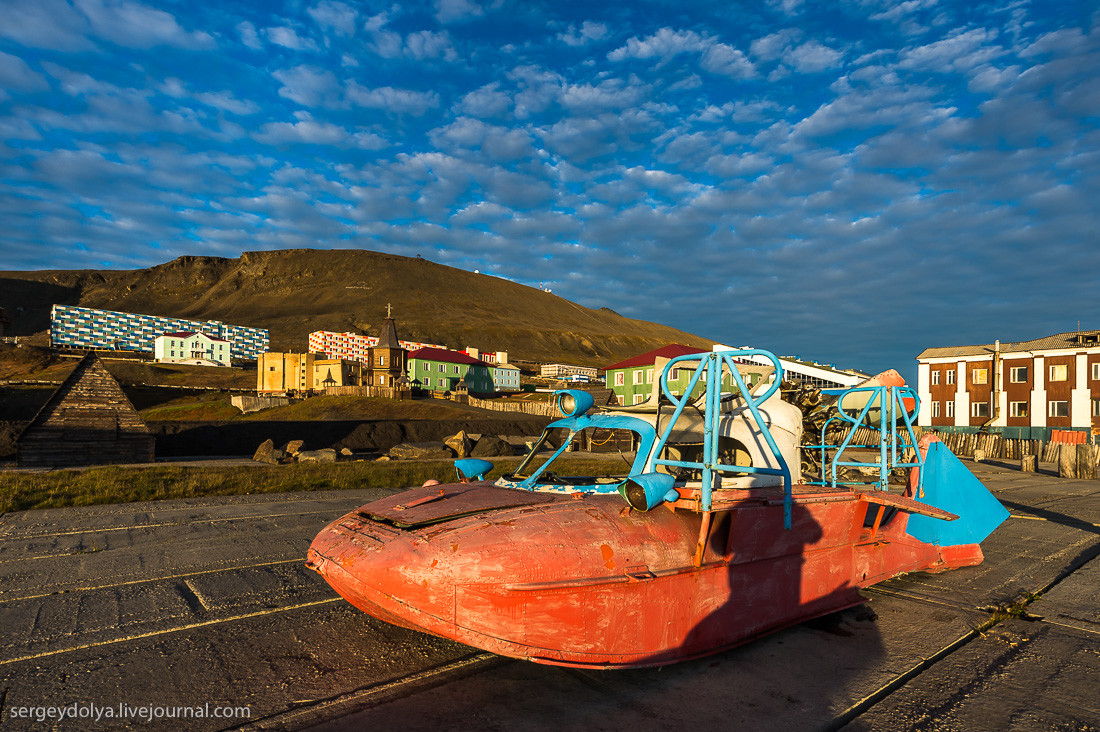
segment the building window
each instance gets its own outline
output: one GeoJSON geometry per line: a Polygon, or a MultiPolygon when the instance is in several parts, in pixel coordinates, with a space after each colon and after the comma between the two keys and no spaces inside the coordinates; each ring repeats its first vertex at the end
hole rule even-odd
{"type": "Polygon", "coordinates": [[[1050,382],[1064,381],[1068,381],[1068,365],[1064,364],[1054,364],[1050,366],[1050,382]]]}
{"type": "Polygon", "coordinates": [[[459,367],[458,365],[454,365],[453,368],[453,372],[454,374],[458,374],[459,372],[459,367]]]}
{"type": "MultiPolygon", "coordinates": [[[[976,368],[971,370],[971,383],[977,385],[982,384],[986,384],[988,380],[988,370],[984,368],[978,369],[976,368]]],[[[981,415],[972,415],[976,417],[981,415]]]]}
{"type": "Polygon", "coordinates": [[[378,366],[385,366],[385,360],[384,356],[378,356],[377,361],[378,359],[378,366]]]}
{"type": "Polygon", "coordinates": [[[624,386],[625,382],[625,372],[619,371],[614,374],[614,386],[624,386]]]}
{"type": "Polygon", "coordinates": [[[644,398],[642,394],[634,394],[633,397],[633,404],[637,404],[642,402],[644,398]]]}
{"type": "Polygon", "coordinates": [[[955,383],[955,375],[956,373],[954,369],[950,369],[946,371],[946,384],[950,385],[955,383]]]}
{"type": "Polygon", "coordinates": [[[935,370],[931,372],[931,385],[940,385],[940,371],[935,370]]]}
{"type": "Polygon", "coordinates": [[[379,382],[378,382],[380,386],[385,386],[386,384],[386,378],[384,374],[380,374],[379,377],[379,382]]]}
{"type": "Polygon", "coordinates": [[[1100,380],[1100,362],[1096,362],[1091,365],[1091,372],[1092,380],[1100,380]]]}
{"type": "Polygon", "coordinates": [[[1091,400],[1091,415],[1094,417],[1100,417],[1100,399],[1095,399],[1095,398],[1091,400]]]}
{"type": "Polygon", "coordinates": [[[438,365],[438,371],[441,373],[445,373],[445,364],[442,363],[438,365]]]}
{"type": "Polygon", "coordinates": [[[971,417],[989,417],[989,402],[974,402],[971,406],[971,417]]]}
{"type": "Polygon", "coordinates": [[[1069,402],[1062,400],[1052,401],[1048,402],[1048,416],[1053,417],[1069,417],[1069,402]]]}
{"type": "Polygon", "coordinates": [[[645,383],[653,383],[653,369],[651,368],[646,370],[645,375],[645,383]]]}
{"type": "Polygon", "coordinates": [[[940,401],[932,401],[931,406],[932,418],[940,418],[940,401]]]}
{"type": "Polygon", "coordinates": [[[1010,370],[1010,383],[1026,383],[1028,379],[1028,366],[1021,366],[1019,367],[1012,367],[1010,370]]]}
{"type": "Polygon", "coordinates": [[[679,380],[679,374],[680,370],[677,368],[672,368],[669,373],[669,381],[675,381],[679,380]]]}
{"type": "MultiPolygon", "coordinates": [[[[946,410],[945,408],[947,418],[953,418],[954,414],[955,402],[950,400],[946,401],[946,410]]],[[[950,374],[951,372],[947,372],[950,374]]]]}
{"type": "Polygon", "coordinates": [[[1015,401],[1009,403],[1009,417],[1029,417],[1028,408],[1028,402],[1024,401],[1015,401]]]}
{"type": "Polygon", "coordinates": [[[638,370],[633,372],[633,384],[638,385],[643,383],[644,374],[644,370],[638,370]]]}

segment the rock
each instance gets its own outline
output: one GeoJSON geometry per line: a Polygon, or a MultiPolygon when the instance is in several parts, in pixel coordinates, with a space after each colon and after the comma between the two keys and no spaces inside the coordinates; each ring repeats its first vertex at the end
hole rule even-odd
{"type": "Polygon", "coordinates": [[[442,442],[427,442],[423,443],[405,443],[397,445],[389,450],[388,455],[393,459],[407,460],[420,459],[448,460],[455,457],[450,448],[442,442]]]}
{"type": "Polygon", "coordinates": [[[252,459],[255,461],[271,464],[277,464],[277,460],[274,455],[275,447],[272,439],[266,439],[256,450],[252,459]]]}
{"type": "Polygon", "coordinates": [[[304,440],[292,440],[284,444],[283,451],[289,455],[296,456],[302,449],[304,445],[304,440]]]}
{"type": "Polygon", "coordinates": [[[300,463],[310,462],[327,463],[333,463],[337,462],[336,451],[330,447],[325,449],[310,451],[302,451],[297,456],[300,463]]]}
{"type": "Polygon", "coordinates": [[[468,455],[474,457],[487,457],[512,456],[515,454],[515,450],[511,444],[496,436],[487,435],[480,438],[468,455]]]}
{"type": "Polygon", "coordinates": [[[982,462],[986,457],[985,450],[979,449],[975,449],[973,453],[973,462],[982,462]]]}
{"type": "Polygon", "coordinates": [[[463,429],[454,435],[444,439],[444,444],[452,450],[458,458],[465,458],[470,456],[471,442],[466,432],[463,429]]]}
{"type": "Polygon", "coordinates": [[[339,452],[340,455],[346,457],[352,457],[353,453],[348,447],[342,447],[339,452]]]}

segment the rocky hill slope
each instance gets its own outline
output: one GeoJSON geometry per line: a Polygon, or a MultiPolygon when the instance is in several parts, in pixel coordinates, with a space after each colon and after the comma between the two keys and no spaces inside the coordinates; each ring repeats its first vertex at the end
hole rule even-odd
{"type": "Polygon", "coordinates": [[[400,338],[441,344],[458,349],[471,345],[484,351],[508,351],[512,359],[563,361],[599,367],[673,341],[710,350],[708,340],[666,326],[625,318],[606,308],[591,310],[544,291],[495,277],[468,272],[421,259],[357,250],[296,250],[248,252],[237,258],[185,256],[158,266],[136,270],[65,270],[0,272],[0,307],[6,308],[14,334],[27,336],[48,329],[50,307],[55,303],[231,323],[270,329],[272,350],[305,351],[308,332],[319,330],[362,332],[376,336],[391,303],[400,338]]]}

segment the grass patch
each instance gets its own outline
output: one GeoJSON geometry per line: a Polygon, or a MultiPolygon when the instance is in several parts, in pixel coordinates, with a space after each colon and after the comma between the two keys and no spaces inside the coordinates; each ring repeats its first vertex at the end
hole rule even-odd
{"type": "MultiPolygon", "coordinates": [[[[74,470],[60,470],[43,473],[0,472],[0,512],[183,498],[327,490],[348,490],[372,487],[398,490],[421,485],[429,478],[451,483],[456,478],[453,461],[359,461],[333,464],[308,463],[283,466],[241,466],[231,467],[173,466],[169,465],[144,468],[108,466],[74,470]]],[[[555,472],[600,476],[624,473],[625,467],[620,460],[567,455],[555,463],[555,472]]],[[[513,470],[521,458],[497,458],[489,478],[494,479],[513,470]]]]}

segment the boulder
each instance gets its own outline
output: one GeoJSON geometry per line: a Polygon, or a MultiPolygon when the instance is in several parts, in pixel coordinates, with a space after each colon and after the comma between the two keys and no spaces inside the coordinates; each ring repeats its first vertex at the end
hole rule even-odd
{"type": "Polygon", "coordinates": [[[298,454],[298,462],[303,463],[308,462],[329,463],[333,463],[337,462],[337,455],[335,450],[331,448],[311,451],[303,451],[298,454]]]}
{"type": "Polygon", "coordinates": [[[402,460],[447,460],[452,459],[454,455],[450,448],[442,442],[425,442],[423,443],[405,443],[394,446],[388,452],[389,458],[402,460]]]}
{"type": "Polygon", "coordinates": [[[342,447],[339,452],[339,455],[345,457],[353,457],[353,453],[350,449],[346,447],[342,447]]]}
{"type": "Polygon", "coordinates": [[[275,449],[273,439],[268,439],[259,445],[254,454],[252,460],[270,464],[277,464],[277,459],[275,456],[275,449]]]}
{"type": "Polygon", "coordinates": [[[443,440],[444,444],[452,450],[458,458],[465,458],[470,456],[470,451],[472,443],[466,432],[463,430],[443,440]]]}
{"type": "Polygon", "coordinates": [[[480,438],[469,453],[469,457],[487,457],[512,456],[515,454],[515,450],[511,444],[496,436],[486,435],[480,438]]]}
{"type": "Polygon", "coordinates": [[[286,454],[296,456],[302,449],[304,445],[304,440],[292,440],[287,442],[282,449],[286,454]]]}

